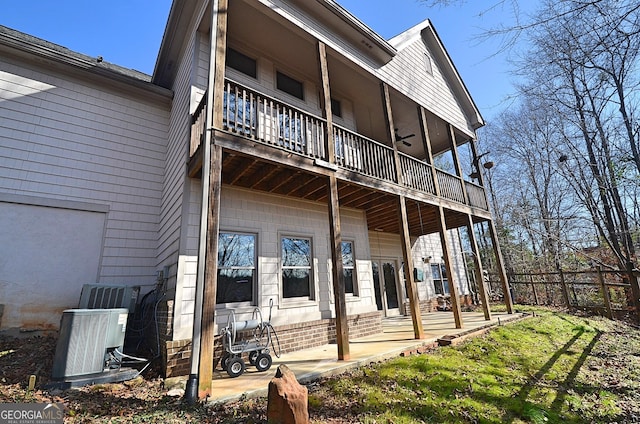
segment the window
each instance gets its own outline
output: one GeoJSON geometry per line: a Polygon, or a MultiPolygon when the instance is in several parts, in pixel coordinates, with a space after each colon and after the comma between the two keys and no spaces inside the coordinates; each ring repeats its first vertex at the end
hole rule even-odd
{"type": "Polygon", "coordinates": [[[256,60],[249,57],[231,48],[227,48],[226,57],[226,64],[230,67],[247,75],[256,79],[257,75],[257,67],[256,60]]]}
{"type": "Polygon", "coordinates": [[[432,62],[430,56],[426,53],[425,52],[424,57],[425,67],[428,74],[433,75],[432,62]]]}
{"type": "Polygon", "coordinates": [[[226,303],[249,302],[253,303],[255,289],[256,261],[256,254],[255,250],[256,240],[256,235],[249,234],[227,233],[219,233],[218,260],[218,273],[216,303],[221,304],[226,303]]]}
{"type": "Polygon", "coordinates": [[[355,263],[353,249],[353,243],[349,241],[343,241],[341,246],[343,266],[343,271],[345,283],[345,293],[349,293],[354,294],[355,263]]]}
{"type": "Polygon", "coordinates": [[[302,82],[299,81],[280,72],[277,72],[276,77],[276,88],[287,93],[304,101],[304,91],[302,82]]]}
{"type": "Polygon", "coordinates": [[[341,102],[333,98],[331,98],[331,106],[333,116],[342,117],[341,104],[341,102]]]}
{"type": "Polygon", "coordinates": [[[434,286],[435,293],[440,295],[449,294],[449,289],[446,268],[444,264],[432,264],[431,269],[434,286]]]}
{"type": "Polygon", "coordinates": [[[312,259],[311,240],[303,238],[282,237],[281,241],[282,269],[282,292],[283,298],[297,298],[304,297],[311,298],[312,280],[312,259]]]}

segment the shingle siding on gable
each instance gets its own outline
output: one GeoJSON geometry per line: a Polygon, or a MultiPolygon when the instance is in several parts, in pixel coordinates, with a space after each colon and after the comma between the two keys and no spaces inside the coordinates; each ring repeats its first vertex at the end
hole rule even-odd
{"type": "Polygon", "coordinates": [[[109,211],[105,233],[103,255],[98,279],[105,283],[147,283],[154,280],[156,260],[157,236],[166,146],[168,99],[158,102],[111,88],[107,84],[68,76],[52,69],[42,72],[24,62],[5,57],[0,60],[0,126],[4,135],[0,147],[0,193],[108,205],[109,211]]]}
{"type": "Polygon", "coordinates": [[[473,132],[448,82],[442,73],[441,66],[428,51],[423,39],[419,39],[403,49],[387,64],[380,69],[380,77],[391,86],[423,106],[428,110],[459,128],[473,132]],[[424,55],[428,53],[431,60],[432,74],[428,74],[424,55]]]}

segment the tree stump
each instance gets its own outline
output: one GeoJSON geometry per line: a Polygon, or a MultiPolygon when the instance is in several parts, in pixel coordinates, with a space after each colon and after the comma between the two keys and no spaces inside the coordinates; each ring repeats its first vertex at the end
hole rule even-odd
{"type": "Polygon", "coordinates": [[[278,367],[275,377],[269,382],[268,395],[267,418],[269,424],[309,424],[308,403],[308,391],[306,387],[299,384],[293,372],[284,364],[278,367]]]}

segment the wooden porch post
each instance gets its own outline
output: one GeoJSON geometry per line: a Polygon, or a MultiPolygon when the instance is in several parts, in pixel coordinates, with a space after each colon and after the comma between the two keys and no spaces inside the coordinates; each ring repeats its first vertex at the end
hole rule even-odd
{"type": "Polygon", "coordinates": [[[426,111],[423,106],[418,106],[418,110],[419,120],[425,153],[428,161],[436,196],[440,197],[440,189],[436,171],[433,162],[433,156],[430,137],[427,120],[426,111]]]}
{"type": "Polygon", "coordinates": [[[489,221],[490,236],[492,240],[496,262],[496,266],[501,282],[506,309],[509,314],[513,314],[513,304],[507,277],[504,265],[504,260],[499,245],[496,228],[492,220],[489,221]]]}
{"type": "Polygon", "coordinates": [[[225,54],[226,45],[228,0],[211,0],[211,27],[209,77],[207,93],[207,111],[206,115],[203,160],[203,181],[202,210],[200,236],[200,251],[198,261],[198,275],[194,319],[194,328],[192,344],[191,378],[197,372],[198,399],[204,399],[212,394],[214,339],[215,334],[214,325],[217,284],[217,261],[222,163],[222,148],[214,145],[211,129],[222,127],[222,95],[224,84],[225,54]]]}
{"type": "Polygon", "coordinates": [[[469,204],[469,199],[466,191],[466,187],[461,165],[460,164],[455,138],[454,128],[451,124],[447,124],[448,128],[448,134],[452,152],[453,160],[457,175],[460,179],[460,184],[466,204],[469,204]]]}
{"type": "MultiPolygon", "coordinates": [[[[406,202],[404,196],[399,196],[399,217],[401,232],[401,242],[403,254],[405,282],[405,286],[408,287],[409,304],[413,324],[415,339],[423,339],[425,336],[423,329],[418,296],[415,282],[413,274],[413,263],[412,258],[406,207],[406,202]]],[[[395,137],[395,127],[391,105],[389,87],[386,83],[382,83],[381,88],[383,107],[388,126],[388,134],[392,144],[394,160],[396,169],[396,177],[399,184],[403,184],[403,178],[400,160],[395,137]]]]}
{"type": "MultiPolygon", "coordinates": [[[[335,174],[328,176],[328,207],[331,245],[333,288],[335,304],[336,322],[336,335],[339,360],[350,360],[349,333],[346,306],[345,284],[342,257],[342,249],[341,226],[339,207],[339,196],[335,174]]],[[[329,78],[325,44],[318,41],[318,51],[324,106],[324,113],[327,124],[324,136],[324,140],[328,155],[329,163],[335,163],[335,144],[332,137],[333,129],[329,78]]]]}
{"type": "Polygon", "coordinates": [[[335,175],[328,176],[329,212],[331,248],[331,253],[333,265],[332,270],[334,299],[335,301],[336,325],[336,335],[339,360],[349,360],[350,356],[349,335],[346,306],[345,285],[342,256],[342,248],[341,229],[339,208],[337,182],[335,175]]]}
{"type": "Polygon", "coordinates": [[[469,235],[470,242],[472,250],[475,269],[475,276],[480,294],[485,320],[491,320],[491,315],[488,298],[486,287],[484,283],[482,263],[479,253],[477,242],[475,235],[473,221],[471,215],[467,215],[468,219],[467,228],[469,235]]]}
{"type": "Polygon", "coordinates": [[[414,337],[417,339],[425,339],[425,335],[422,323],[419,301],[416,283],[413,274],[414,267],[407,219],[406,200],[404,196],[399,196],[399,218],[401,230],[402,248],[404,264],[404,270],[405,280],[408,284],[404,285],[408,288],[408,295],[410,302],[410,309],[414,331],[414,337]]]}
{"type": "Polygon", "coordinates": [[[217,267],[218,237],[220,222],[221,175],[222,167],[222,147],[211,145],[210,194],[208,208],[207,243],[203,297],[199,360],[199,380],[198,399],[204,399],[212,394],[213,365],[214,349],[214,339],[215,333],[214,328],[215,308],[217,292],[217,267]]]}
{"type": "Polygon", "coordinates": [[[457,285],[453,280],[453,275],[454,275],[451,261],[452,255],[451,256],[452,249],[447,234],[447,230],[444,209],[442,206],[438,206],[439,217],[438,221],[440,238],[443,251],[443,255],[448,278],[447,282],[449,287],[451,302],[456,328],[462,328],[463,326],[458,289],[457,285]]]}

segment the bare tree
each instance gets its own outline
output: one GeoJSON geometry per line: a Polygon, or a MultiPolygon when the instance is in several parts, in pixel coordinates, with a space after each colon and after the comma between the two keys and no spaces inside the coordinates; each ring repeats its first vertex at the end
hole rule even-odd
{"type": "Polygon", "coordinates": [[[609,246],[620,268],[636,258],[630,223],[638,221],[633,216],[633,199],[624,196],[629,179],[621,176],[637,178],[639,169],[636,165],[637,136],[627,130],[638,95],[637,86],[628,70],[638,65],[639,21],[638,8],[620,7],[623,2],[608,0],[589,3],[589,7],[579,8],[575,5],[585,3],[576,1],[547,2],[542,15],[557,17],[531,31],[530,38],[532,47],[523,61],[523,74],[528,76],[530,82],[522,89],[525,95],[535,97],[545,102],[547,107],[563,118],[563,125],[558,127],[558,134],[562,136],[560,145],[565,151],[557,157],[564,165],[562,172],[574,189],[575,195],[589,212],[602,240],[609,246]]]}
{"type": "MultiPolygon", "coordinates": [[[[511,242],[512,247],[526,250],[530,255],[520,252],[521,264],[513,266],[523,271],[528,270],[554,270],[560,267],[564,250],[570,244],[569,240],[578,231],[582,216],[576,205],[571,188],[558,172],[557,153],[554,149],[558,142],[558,117],[534,98],[529,98],[518,108],[503,112],[489,128],[485,136],[491,143],[498,164],[492,179],[503,189],[502,193],[491,201],[500,204],[497,210],[501,211],[501,222],[511,228],[511,233],[514,238],[511,242]]],[[[498,193],[491,192],[492,196],[498,193]]],[[[516,257],[512,254],[507,256],[516,257]]]]}

